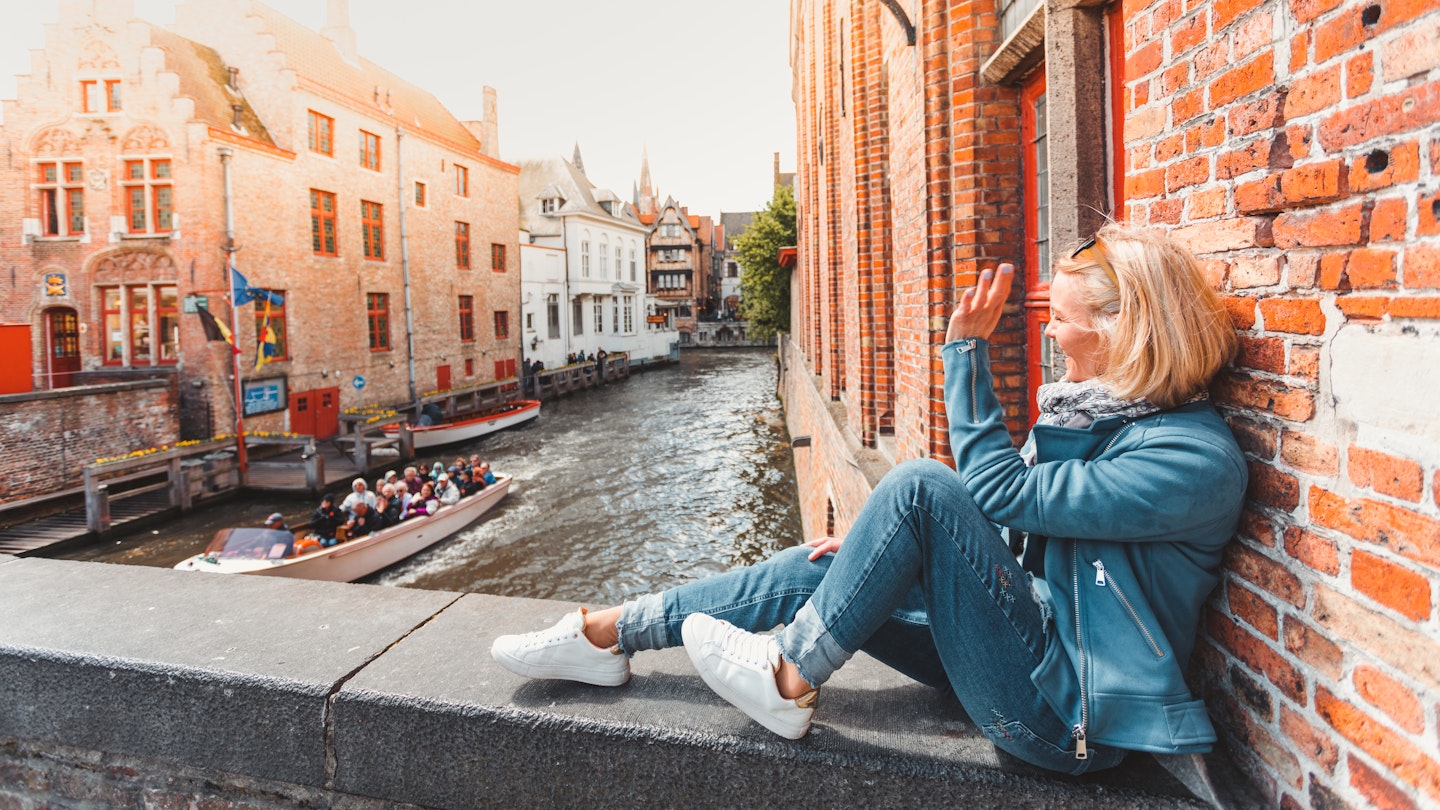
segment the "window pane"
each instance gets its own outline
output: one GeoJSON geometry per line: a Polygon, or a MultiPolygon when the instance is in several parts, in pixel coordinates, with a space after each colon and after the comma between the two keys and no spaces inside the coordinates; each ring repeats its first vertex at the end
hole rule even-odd
{"type": "Polygon", "coordinates": [[[157,179],[169,179],[171,176],[171,164],[169,160],[153,161],[153,176],[157,179]]]}
{"type": "Polygon", "coordinates": [[[121,109],[121,85],[119,81],[110,81],[106,83],[109,96],[108,101],[108,111],[117,111],[121,109]]]}
{"type": "Polygon", "coordinates": [[[131,288],[129,299],[129,313],[131,348],[131,364],[149,363],[151,359],[151,344],[148,291],[144,287],[131,288]]]}
{"type": "MultiPolygon", "coordinates": [[[[71,183],[79,183],[83,181],[83,172],[82,165],[78,163],[66,164],[66,171],[67,181],[71,183]]],[[[53,171],[53,165],[50,166],[52,173],[53,171]]]]}
{"type": "Polygon", "coordinates": [[[69,227],[69,232],[73,234],[84,233],[84,194],[82,189],[70,189],[68,193],[69,216],[70,220],[69,227]]]}
{"type": "Polygon", "coordinates": [[[147,230],[145,191],[144,187],[131,187],[129,191],[129,206],[130,230],[136,232],[143,232],[147,230]]]}
{"type": "Polygon", "coordinates": [[[156,201],[156,231],[168,231],[172,229],[172,188],[168,186],[158,186],[154,188],[156,201]]]}

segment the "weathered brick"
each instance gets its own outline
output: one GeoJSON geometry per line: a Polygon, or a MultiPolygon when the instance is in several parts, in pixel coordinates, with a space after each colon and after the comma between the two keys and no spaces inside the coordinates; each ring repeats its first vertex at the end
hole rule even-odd
{"type": "Polygon", "coordinates": [[[1315,475],[1328,476],[1336,475],[1339,471],[1338,448],[1309,433],[1288,429],[1283,432],[1281,453],[1286,463],[1301,471],[1315,475]]]}
{"type": "Polygon", "coordinates": [[[1351,191],[1369,191],[1397,184],[1414,182],[1419,176],[1419,143],[1412,140],[1386,148],[1378,148],[1353,159],[1350,165],[1348,180],[1351,191]]]}
{"type": "Polygon", "coordinates": [[[1275,544],[1275,530],[1271,520],[1261,512],[1251,509],[1247,509],[1242,512],[1240,524],[1237,530],[1237,536],[1243,538],[1250,539],[1263,546],[1273,548],[1275,544]]]}
{"type": "Polygon", "coordinates": [[[1232,286],[1237,289],[1274,286],[1279,283],[1281,278],[1282,257],[1278,253],[1259,256],[1243,256],[1235,258],[1232,262],[1228,277],[1232,286]]]}
{"type": "Polygon", "coordinates": [[[1330,681],[1338,680],[1341,675],[1344,658],[1343,650],[1321,632],[1292,615],[1285,615],[1283,625],[1286,651],[1314,667],[1330,681]]]}
{"type": "Polygon", "coordinates": [[[1299,578],[1280,563],[1240,543],[1232,543],[1226,550],[1225,565],[1228,570],[1297,607],[1304,607],[1305,601],[1304,588],[1299,578]]]}
{"type": "Polygon", "coordinates": [[[1352,754],[1347,757],[1347,767],[1350,773],[1350,784],[1373,806],[1379,810],[1417,810],[1417,806],[1407,793],[1352,754]]]}
{"type": "Polygon", "coordinates": [[[1440,645],[1423,634],[1410,629],[1379,611],[1365,606],[1318,581],[1311,587],[1314,596],[1311,612],[1316,621],[1335,638],[1343,638],[1348,644],[1386,663],[1420,684],[1423,689],[1440,689],[1440,645]]]}
{"type": "Polygon", "coordinates": [[[1346,534],[1357,539],[1386,547],[1408,558],[1429,566],[1440,568],[1440,522],[1417,512],[1370,499],[1350,499],[1312,485],[1308,498],[1312,520],[1318,524],[1346,534]]]}
{"type": "Polygon", "coordinates": [[[1315,415],[1314,393],[1276,381],[1258,379],[1241,373],[1231,373],[1219,375],[1212,384],[1212,389],[1219,401],[1244,407],[1255,408],[1282,418],[1297,422],[1307,422],[1315,415]]]}
{"type": "Polygon", "coordinates": [[[1370,704],[1388,716],[1404,729],[1413,734],[1422,733],[1424,726],[1424,707],[1417,698],[1414,689],[1406,686],[1375,667],[1362,663],[1354,670],[1353,679],[1357,692],[1370,704]]]}
{"type": "Polygon", "coordinates": [[[1287,371],[1290,375],[1302,378],[1311,385],[1319,384],[1320,348],[1313,346],[1292,345],[1289,354],[1289,363],[1287,371]]]}
{"type": "Polygon", "coordinates": [[[1407,248],[1403,255],[1404,286],[1408,289],[1440,288],[1440,245],[1416,244],[1407,248]]]}
{"type": "Polygon", "coordinates": [[[1207,630],[1223,647],[1253,671],[1263,675],[1289,699],[1300,705],[1306,704],[1304,679],[1290,663],[1258,637],[1243,628],[1232,619],[1213,613],[1207,614],[1207,630]]]}
{"type": "Polygon", "coordinates": [[[1324,290],[1348,290],[1349,286],[1345,271],[1350,255],[1350,251],[1340,250],[1332,250],[1321,256],[1319,264],[1319,287],[1324,290]]]}
{"type": "Polygon", "coordinates": [[[1240,137],[1264,130],[1282,126],[1285,120],[1284,110],[1285,100],[1285,93],[1269,93],[1260,98],[1234,105],[1227,113],[1231,137],[1240,137]]]}
{"type": "Polygon", "coordinates": [[[1273,640],[1279,639],[1279,620],[1277,610],[1257,594],[1233,581],[1227,585],[1228,604],[1233,615],[1243,620],[1251,626],[1273,640]]]}
{"type": "Polygon", "coordinates": [[[1440,82],[1432,82],[1358,104],[1330,114],[1324,118],[1319,131],[1320,142],[1327,150],[1336,152],[1380,137],[1419,130],[1440,119],[1440,82]]]}
{"type": "Polygon", "coordinates": [[[1317,64],[1323,63],[1341,54],[1357,50],[1364,41],[1367,33],[1361,22],[1361,9],[1357,6],[1351,6],[1336,16],[1318,25],[1316,29],[1314,59],[1317,64]]]}
{"type": "Polygon", "coordinates": [[[1427,72],[1440,66],[1440,19],[1432,18],[1419,22],[1416,27],[1385,43],[1382,48],[1385,81],[1389,82],[1427,72]]]}
{"type": "Polygon", "coordinates": [[[1391,288],[1397,286],[1397,280],[1394,251],[1383,249],[1362,248],[1351,252],[1346,265],[1346,277],[1349,287],[1358,289],[1391,288]]]}
{"type": "Polygon", "coordinates": [[[1289,0],[1288,4],[1296,21],[1302,24],[1310,22],[1340,6],[1344,0],[1289,0]]]}
{"type": "Polygon", "coordinates": [[[1225,212],[1226,196],[1225,188],[1216,188],[1193,191],[1186,199],[1186,215],[1191,221],[1203,219],[1210,219],[1220,216],[1225,212]]]}
{"type": "Polygon", "coordinates": [[[1267,331],[1297,334],[1318,335],[1324,334],[1326,327],[1326,317],[1319,301],[1314,299],[1274,298],[1267,298],[1259,300],[1259,308],[1267,331]]]}
{"type": "Polygon", "coordinates": [[[1172,193],[1183,188],[1205,182],[1209,179],[1210,171],[1210,165],[1209,158],[1201,156],[1180,161],[1166,168],[1166,191],[1172,193]]]}
{"type": "Polygon", "coordinates": [[[1321,573],[1332,575],[1338,574],[1340,569],[1338,547],[1336,543],[1300,527],[1293,526],[1286,529],[1284,536],[1286,552],[1293,558],[1321,573]]]}
{"type": "Polygon", "coordinates": [[[1348,168],[1343,161],[1335,160],[1321,163],[1312,163],[1290,169],[1281,174],[1279,188],[1284,201],[1291,206],[1312,205],[1339,200],[1348,194],[1348,168]]]}
{"type": "Polygon", "coordinates": [[[1321,685],[1316,685],[1315,711],[1343,736],[1368,754],[1405,782],[1414,785],[1433,800],[1440,800],[1440,763],[1400,736],[1321,685]]]}
{"type": "Polygon", "coordinates": [[[1282,733],[1295,744],[1296,750],[1316,764],[1326,773],[1333,773],[1339,758],[1337,746],[1327,736],[1299,714],[1282,705],[1279,716],[1279,723],[1282,733]]]}
{"type": "Polygon", "coordinates": [[[1373,52],[1366,51],[1359,54],[1345,61],[1345,94],[1347,98],[1357,98],[1369,92],[1374,84],[1374,65],[1373,52]]]}
{"type": "Polygon", "coordinates": [[[1416,621],[1427,619],[1431,613],[1431,592],[1429,581],[1422,575],[1378,556],[1358,549],[1353,552],[1351,560],[1351,584],[1358,591],[1416,621]]]}
{"type": "Polygon", "coordinates": [[[1270,245],[1271,241],[1268,221],[1254,217],[1242,217],[1192,225],[1171,230],[1170,236],[1193,253],[1203,254],[1270,245]]]}
{"type": "Polygon", "coordinates": [[[1423,495],[1423,469],[1417,462],[1380,451],[1367,449],[1351,444],[1347,449],[1347,470],[1350,479],[1355,485],[1406,500],[1418,502],[1423,495]]]}
{"type": "Polygon", "coordinates": [[[1372,208],[1369,234],[1371,242],[1380,242],[1399,241],[1404,239],[1407,227],[1408,203],[1403,197],[1390,197],[1377,200],[1372,208]]]}
{"type": "Polygon", "coordinates": [[[1363,244],[1367,239],[1365,206],[1361,202],[1317,211],[1291,212],[1280,213],[1274,220],[1273,235],[1276,246],[1284,249],[1305,246],[1350,245],[1363,244]]]}
{"type": "Polygon", "coordinates": [[[1273,51],[1266,50],[1250,61],[1219,76],[1209,86],[1210,102],[1213,108],[1219,108],[1239,98],[1249,95],[1272,85],[1275,80],[1273,51]]]}
{"type": "Polygon", "coordinates": [[[1292,83],[1285,101],[1284,115],[1286,119],[1299,118],[1334,106],[1341,98],[1341,65],[1336,65],[1312,73],[1296,80],[1292,83]]]}

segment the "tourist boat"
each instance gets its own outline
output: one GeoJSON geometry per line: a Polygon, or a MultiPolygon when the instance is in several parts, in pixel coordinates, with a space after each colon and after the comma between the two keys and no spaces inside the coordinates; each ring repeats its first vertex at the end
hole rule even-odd
{"type": "Polygon", "coordinates": [[[258,528],[232,528],[219,531],[203,553],[186,559],[175,566],[176,570],[273,576],[343,582],[353,581],[407,558],[466,527],[506,496],[512,481],[512,476],[500,475],[494,484],[451,505],[443,506],[432,515],[408,519],[370,535],[291,556],[286,556],[304,533],[303,526],[295,532],[258,528]]]}
{"type": "MultiPolygon", "coordinates": [[[[540,400],[518,400],[489,408],[475,415],[435,425],[421,426],[410,425],[409,429],[413,435],[414,449],[419,450],[469,440],[533,419],[539,415],[541,404],[540,400]]],[[[388,426],[384,429],[387,434],[398,434],[398,426],[388,426]]]]}

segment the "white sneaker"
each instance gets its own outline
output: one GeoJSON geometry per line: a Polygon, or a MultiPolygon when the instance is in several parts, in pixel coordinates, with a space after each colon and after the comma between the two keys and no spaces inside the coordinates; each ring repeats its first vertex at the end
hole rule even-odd
{"type": "Polygon", "coordinates": [[[774,733],[790,739],[797,739],[807,734],[816,702],[817,691],[813,690],[797,699],[787,699],[780,695],[775,678],[780,662],[779,644],[773,637],[751,633],[704,614],[697,613],[689,615],[682,626],[682,639],[690,659],[707,685],[720,696],[774,733]]]}
{"type": "Polygon", "coordinates": [[[549,629],[518,635],[503,635],[496,639],[491,648],[492,657],[504,668],[519,675],[536,679],[564,679],[602,686],[618,686],[627,682],[630,676],[629,658],[616,646],[607,650],[593,645],[583,634],[586,612],[583,608],[566,616],[558,623],[549,629]]]}

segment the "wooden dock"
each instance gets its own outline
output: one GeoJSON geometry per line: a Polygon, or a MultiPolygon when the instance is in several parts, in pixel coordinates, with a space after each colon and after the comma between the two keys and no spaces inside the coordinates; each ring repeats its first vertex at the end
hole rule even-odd
{"type": "MultiPolygon", "coordinates": [[[[43,548],[52,548],[77,541],[90,535],[83,504],[78,503],[73,508],[0,529],[0,553],[22,556],[43,548]]],[[[158,518],[171,511],[178,512],[178,508],[170,507],[168,497],[162,492],[148,491],[131,497],[114,499],[111,504],[111,526],[117,528],[154,518],[158,518]]]]}

